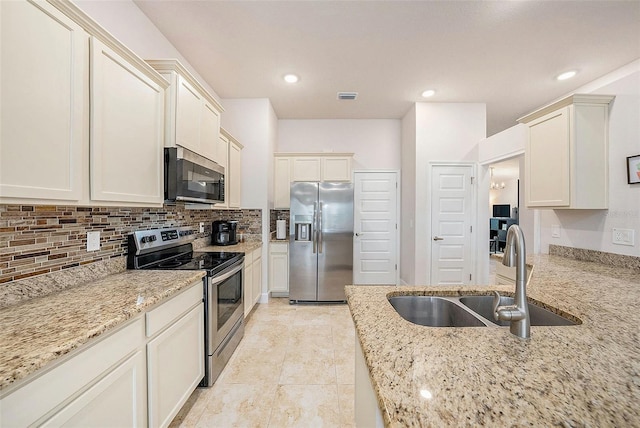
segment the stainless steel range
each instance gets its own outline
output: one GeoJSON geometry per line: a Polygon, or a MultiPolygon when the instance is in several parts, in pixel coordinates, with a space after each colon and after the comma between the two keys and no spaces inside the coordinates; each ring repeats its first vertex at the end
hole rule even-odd
{"type": "Polygon", "coordinates": [[[206,270],[206,275],[203,282],[203,297],[205,304],[205,376],[200,385],[208,387],[213,384],[228,361],[244,334],[243,275],[244,254],[233,252],[194,252],[192,244],[196,231],[187,227],[177,227],[153,230],[139,231],[129,234],[127,265],[129,269],[189,270],[206,270]]]}

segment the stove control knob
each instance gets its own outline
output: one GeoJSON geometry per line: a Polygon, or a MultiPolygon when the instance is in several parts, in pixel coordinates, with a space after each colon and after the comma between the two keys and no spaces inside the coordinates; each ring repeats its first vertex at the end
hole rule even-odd
{"type": "Polygon", "coordinates": [[[155,235],[151,235],[148,237],[150,242],[156,241],[157,237],[155,235]]]}
{"type": "Polygon", "coordinates": [[[149,235],[147,236],[143,236],[141,239],[141,243],[149,243],[154,241],[157,239],[155,235],[149,235]]]}

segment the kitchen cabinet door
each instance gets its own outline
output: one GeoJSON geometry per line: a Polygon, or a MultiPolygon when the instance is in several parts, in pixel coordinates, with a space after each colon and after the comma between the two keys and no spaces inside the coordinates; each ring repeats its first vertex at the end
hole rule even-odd
{"type": "Polygon", "coordinates": [[[274,162],[274,209],[290,209],[290,194],[291,176],[290,157],[275,157],[274,162]]]}
{"type": "Polygon", "coordinates": [[[252,297],[253,301],[252,305],[255,305],[260,300],[262,288],[262,249],[261,247],[253,251],[253,260],[252,271],[253,275],[252,282],[252,297]]]}
{"type": "Polygon", "coordinates": [[[71,427],[105,426],[122,427],[147,427],[145,384],[145,370],[146,366],[145,353],[139,351],[119,365],[103,378],[44,423],[44,427],[56,427],[60,426],[71,427]]]}
{"type": "Polygon", "coordinates": [[[292,160],[292,173],[291,181],[322,181],[322,157],[294,157],[292,160]]]}
{"type": "Polygon", "coordinates": [[[202,106],[201,141],[200,140],[201,155],[219,164],[221,164],[219,155],[218,154],[220,121],[220,114],[215,107],[208,102],[205,101],[202,106]]]}
{"type": "Polygon", "coordinates": [[[91,79],[92,107],[90,159],[91,193],[91,200],[118,202],[155,204],[161,205],[164,199],[163,164],[164,88],[142,71],[138,69],[97,39],[91,38],[91,79]]]}
{"type": "Polygon", "coordinates": [[[243,292],[244,306],[244,317],[246,318],[250,313],[253,306],[253,265],[251,261],[247,261],[247,257],[245,255],[244,280],[243,286],[244,288],[243,292]]]}
{"type": "Polygon", "coordinates": [[[87,154],[89,101],[88,86],[88,34],[74,21],[46,2],[0,1],[0,62],[1,66],[0,129],[0,198],[31,198],[70,201],[79,201],[83,193],[84,158],[87,154]]]}
{"type": "Polygon", "coordinates": [[[526,123],[528,127],[528,138],[525,154],[525,199],[527,207],[542,208],[573,209],[606,209],[608,205],[608,165],[608,116],[609,104],[615,97],[606,95],[574,94],[528,115],[518,120],[522,123],[526,123]]]}
{"type": "Polygon", "coordinates": [[[204,305],[200,303],[159,335],[147,344],[149,427],[164,427],[168,426],[200,382],[204,376],[204,305]]]}
{"type": "Polygon", "coordinates": [[[288,243],[284,242],[271,242],[269,249],[269,291],[273,297],[288,297],[289,289],[289,268],[288,263],[289,259],[288,252],[288,243]]]}
{"type": "Polygon", "coordinates": [[[337,157],[331,157],[323,157],[322,160],[323,163],[322,168],[322,181],[339,181],[350,182],[352,181],[351,174],[351,156],[337,157]]]}
{"type": "Polygon", "coordinates": [[[229,184],[229,140],[224,135],[220,134],[218,140],[218,156],[220,160],[220,165],[224,167],[225,171],[224,192],[224,203],[215,204],[215,207],[220,208],[229,208],[229,193],[230,189],[229,184]]]}
{"type": "MultiPolygon", "coordinates": [[[[241,163],[241,148],[231,140],[229,147],[229,164],[228,173],[225,173],[225,180],[229,180],[229,191],[228,195],[229,205],[230,208],[240,208],[241,202],[241,182],[242,178],[241,163]]],[[[227,196],[225,195],[225,200],[227,196]]]]}
{"type": "Polygon", "coordinates": [[[204,100],[201,94],[183,77],[178,74],[177,81],[177,97],[175,139],[175,144],[179,145],[203,156],[201,149],[201,131],[203,107],[204,100]]]}

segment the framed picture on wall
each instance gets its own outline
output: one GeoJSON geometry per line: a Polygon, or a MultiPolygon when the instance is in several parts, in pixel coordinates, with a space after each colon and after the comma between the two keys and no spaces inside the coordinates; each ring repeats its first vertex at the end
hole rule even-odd
{"type": "Polygon", "coordinates": [[[631,156],[627,157],[627,176],[629,184],[640,184],[640,153],[639,155],[631,156]]]}

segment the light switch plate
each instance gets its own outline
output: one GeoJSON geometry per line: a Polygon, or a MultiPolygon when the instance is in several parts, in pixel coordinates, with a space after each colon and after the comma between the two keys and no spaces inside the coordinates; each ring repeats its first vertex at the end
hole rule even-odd
{"type": "Polygon", "coordinates": [[[560,225],[552,225],[551,230],[551,236],[555,238],[560,238],[561,234],[561,230],[560,225]]]}
{"type": "Polygon", "coordinates": [[[98,231],[96,232],[87,232],[87,251],[96,251],[100,249],[100,232],[98,231]]]}

